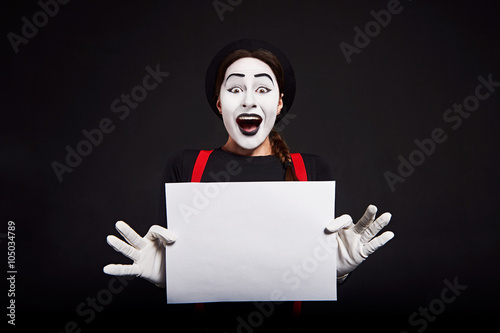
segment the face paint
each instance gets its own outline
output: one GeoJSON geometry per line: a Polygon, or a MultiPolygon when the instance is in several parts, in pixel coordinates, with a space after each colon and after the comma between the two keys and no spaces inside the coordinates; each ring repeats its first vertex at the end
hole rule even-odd
{"type": "Polygon", "coordinates": [[[280,99],[280,93],[274,73],[268,65],[258,59],[252,58],[241,58],[230,65],[226,71],[220,91],[220,106],[222,113],[223,122],[229,135],[239,146],[245,149],[254,149],[258,147],[262,144],[269,134],[274,125],[278,111],[278,106],[280,99]]]}

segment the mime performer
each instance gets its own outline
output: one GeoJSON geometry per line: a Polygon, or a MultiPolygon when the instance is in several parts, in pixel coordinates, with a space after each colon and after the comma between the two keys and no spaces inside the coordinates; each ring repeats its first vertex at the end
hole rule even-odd
{"type": "MultiPolygon", "coordinates": [[[[195,150],[187,149],[170,155],[167,159],[161,184],[180,182],[219,182],[224,181],[237,182],[260,181],[329,181],[334,180],[330,167],[321,156],[304,153],[290,153],[288,146],[274,127],[285,115],[291,107],[295,93],[295,78],[292,66],[280,50],[267,42],[256,40],[238,40],[227,45],[215,55],[206,73],[206,95],[212,109],[222,120],[229,137],[223,146],[210,150],[195,150]],[[220,176],[230,161],[236,161],[240,172],[220,176]]],[[[143,278],[162,288],[166,282],[165,247],[175,242],[177,238],[174,230],[167,229],[165,195],[163,189],[156,225],[152,225],[144,237],[139,236],[129,225],[122,221],[116,222],[116,228],[126,241],[113,236],[107,236],[108,245],[132,260],[133,265],[110,264],[104,267],[105,274],[120,276],[132,275],[143,278]]],[[[373,205],[369,205],[360,220],[354,224],[350,215],[344,215],[325,222],[325,226],[331,237],[336,237],[338,242],[337,261],[337,283],[342,283],[354,269],[371,254],[395,236],[390,230],[376,236],[390,221],[391,213],[385,213],[376,218],[377,208],[373,205]]],[[[294,312],[300,311],[300,302],[294,302],[294,312]]]]}

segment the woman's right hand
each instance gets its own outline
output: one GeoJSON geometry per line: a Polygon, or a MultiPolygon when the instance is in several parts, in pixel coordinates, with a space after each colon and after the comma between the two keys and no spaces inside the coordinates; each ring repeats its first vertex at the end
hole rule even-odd
{"type": "Polygon", "coordinates": [[[115,225],[116,229],[124,238],[128,244],[112,234],[107,237],[107,243],[118,252],[135,261],[132,265],[110,264],[106,265],[103,269],[104,273],[111,275],[120,276],[132,275],[141,277],[153,283],[159,287],[165,288],[166,278],[165,255],[165,247],[169,244],[174,243],[177,237],[173,232],[163,227],[156,225],[151,226],[148,232],[144,237],[140,237],[129,225],[122,221],[118,221],[115,225]]]}

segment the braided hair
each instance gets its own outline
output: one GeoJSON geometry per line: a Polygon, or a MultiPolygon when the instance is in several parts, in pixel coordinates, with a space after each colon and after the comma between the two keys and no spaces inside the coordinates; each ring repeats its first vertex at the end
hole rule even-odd
{"type": "Polygon", "coordinates": [[[285,179],[287,181],[297,181],[298,179],[294,171],[289,149],[288,145],[286,143],[280,134],[274,129],[272,129],[269,135],[272,151],[275,156],[286,166],[286,170],[285,179]]]}

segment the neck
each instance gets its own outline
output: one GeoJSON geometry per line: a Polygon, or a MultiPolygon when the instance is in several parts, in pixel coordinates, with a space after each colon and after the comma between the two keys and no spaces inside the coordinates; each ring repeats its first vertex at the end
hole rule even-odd
{"type": "Polygon", "coordinates": [[[224,150],[238,155],[249,156],[264,156],[273,155],[272,150],[269,138],[268,136],[263,143],[254,149],[247,149],[240,147],[229,135],[229,137],[226,143],[222,148],[224,150]]]}

